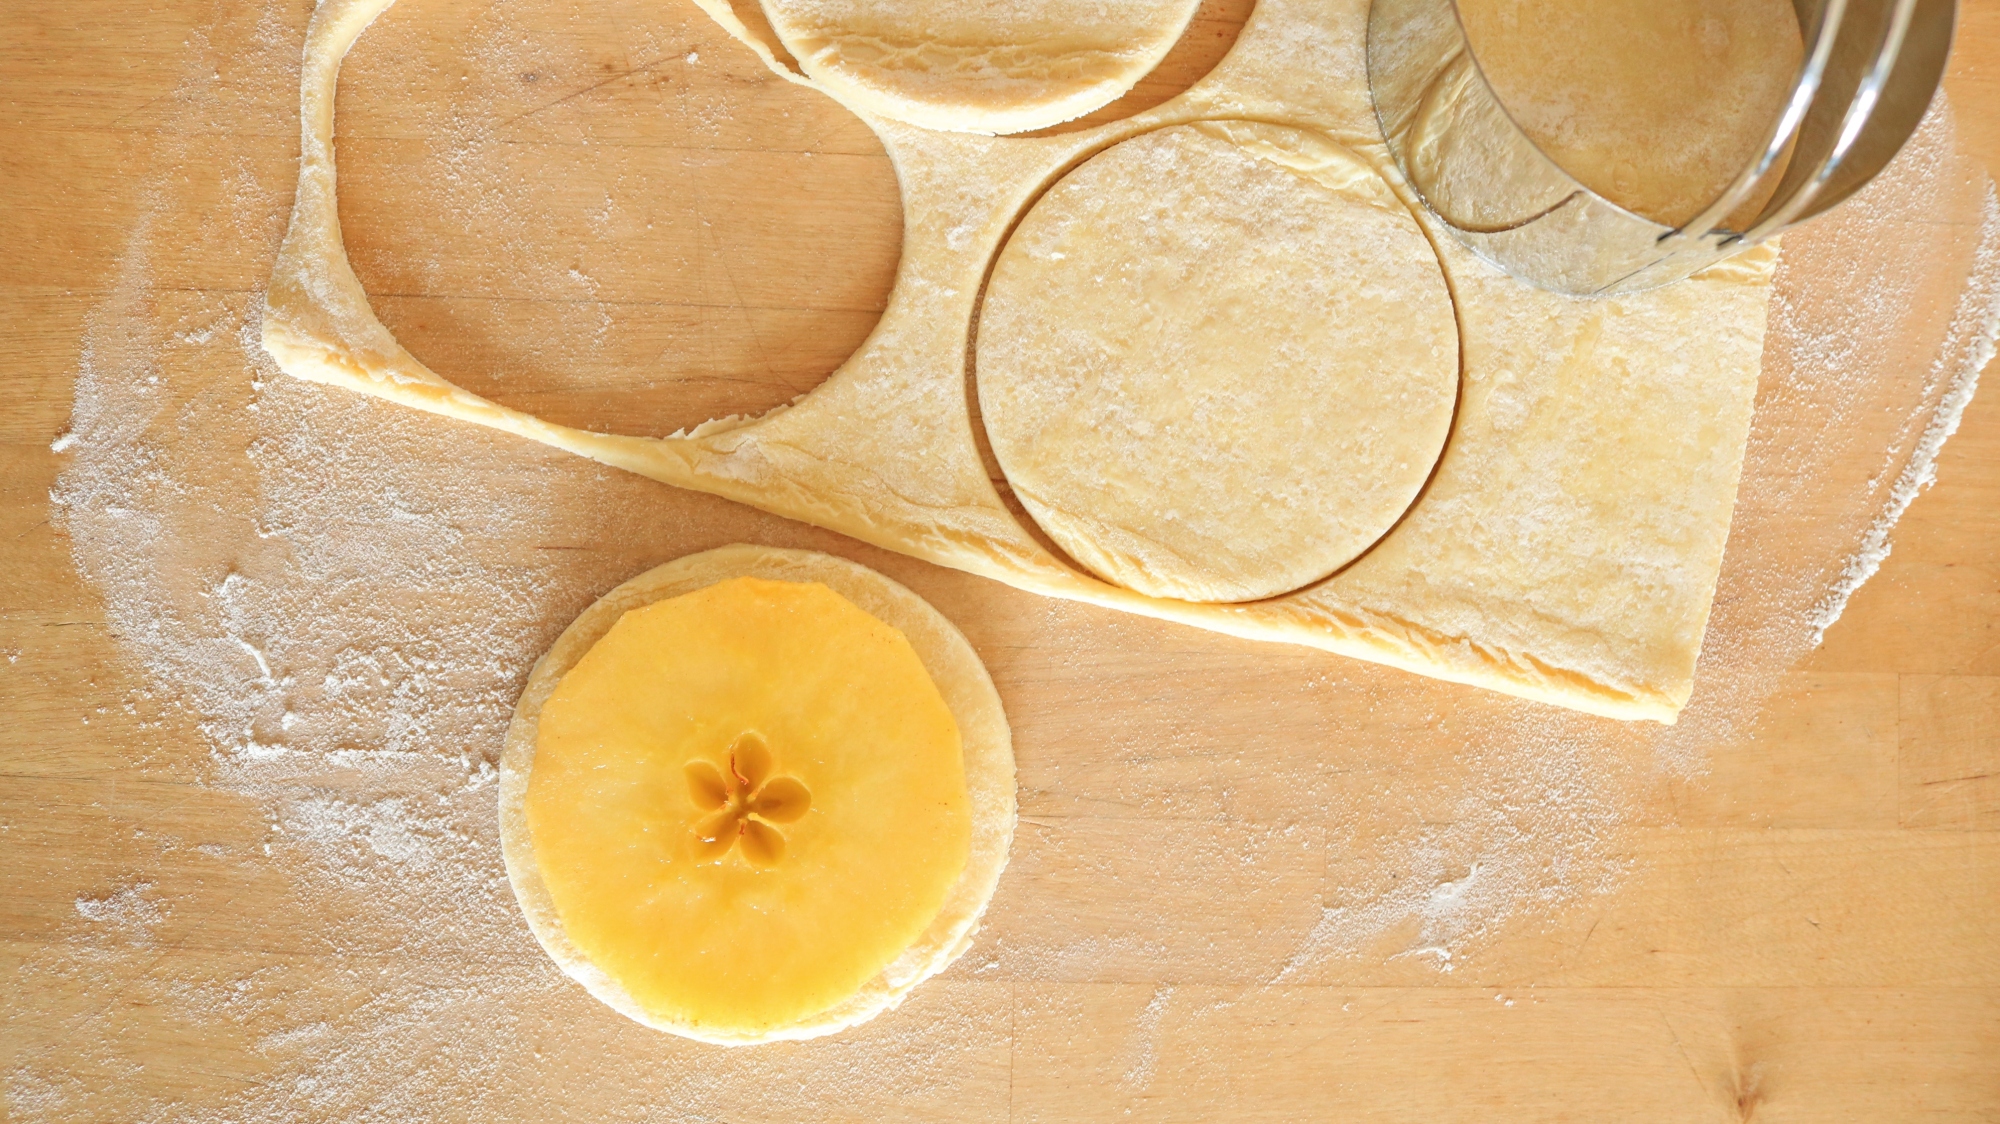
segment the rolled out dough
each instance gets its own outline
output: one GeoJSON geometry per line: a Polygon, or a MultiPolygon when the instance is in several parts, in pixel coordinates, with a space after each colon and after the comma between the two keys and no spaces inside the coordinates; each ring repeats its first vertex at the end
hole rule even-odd
{"type": "Polygon", "coordinates": [[[1417,495],[1445,443],[1457,395],[1458,349],[1452,306],[1435,254],[1410,212],[1366,162],[1315,134],[1263,124],[1207,122],[1158,130],[1112,146],[1067,175],[1036,202],[1000,253],[979,313],[975,375],[984,424],[1007,480],[1030,515],[1071,557],[1108,581],[1149,595],[1199,601],[1246,601],[1291,592],[1350,562],[1391,527],[1417,495]]]}
{"type": "Polygon", "coordinates": [[[1084,115],[1117,99],[1157,65],[1184,31],[1200,0],[1125,0],[1109,5],[1096,0],[764,0],[763,10],[785,49],[795,58],[804,74],[833,96],[859,111],[935,129],[989,134],[1031,131],[1084,115]]]}
{"type": "MultiPolygon", "coordinates": [[[[1423,494],[1393,529],[1347,569],[1296,593],[1240,605],[1157,598],[1100,581],[1051,553],[1001,496],[980,453],[967,383],[970,332],[986,273],[1013,222],[1068,169],[1121,140],[1189,121],[1255,120],[1313,132],[1359,155],[1412,203],[1382,143],[1365,84],[1366,0],[1262,0],[1222,64],[1178,98],[1122,121],[1045,138],[997,138],[916,128],[850,102],[882,140],[897,169],[905,206],[904,251],[896,286],[875,333],[836,373],[794,404],[753,419],[725,418],[666,439],[628,437],[557,426],[461,390],[423,366],[377,320],[343,253],[334,191],[333,108],[341,57],[389,0],[323,0],[309,27],[302,78],[302,154],[298,197],[268,292],[263,344],[286,372],[534,439],[669,483],[702,490],[1025,589],[1255,638],[1298,643],[1607,716],[1672,721],[1688,697],[1731,514],[1757,379],[1775,250],[1758,248],[1674,286],[1587,302],[1536,291],[1483,264],[1427,224],[1456,305],[1462,357],[1461,399],[1450,439],[1423,494]]],[[[735,17],[724,22],[769,61],[780,52],[762,31],[735,17]]]]}
{"type": "Polygon", "coordinates": [[[508,876],[533,933],[563,971],[612,1008],[649,1027],[726,1046],[817,1037],[862,1023],[899,1004],[911,990],[964,954],[1005,866],[1017,816],[1011,732],[996,691],[979,658],[956,627],[916,594],[867,567],[818,552],[736,545],[688,556],[649,570],[606,593],[575,620],[533,669],[507,736],[500,769],[500,835],[508,876]],[[959,729],[972,824],[969,859],[936,917],[914,942],[851,998],[799,1022],[761,1034],[741,1035],[667,1022],[651,1014],[577,948],[567,933],[536,859],[529,828],[527,803],[542,710],[565,676],[626,612],[744,575],[776,581],[820,582],[903,634],[934,681],[959,729]]]}

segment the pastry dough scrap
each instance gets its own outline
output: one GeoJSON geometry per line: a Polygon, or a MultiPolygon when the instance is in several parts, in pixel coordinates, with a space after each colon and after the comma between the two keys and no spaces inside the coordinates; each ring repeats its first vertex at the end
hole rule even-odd
{"type": "Polygon", "coordinates": [[[971,327],[988,268],[1015,219],[1068,169],[1121,140],[1173,125],[1230,119],[1292,124],[1355,152],[1414,206],[1381,140],[1365,81],[1366,0],[1262,0],[1224,61],[1181,96],[1123,121],[1051,137],[993,139],[868,118],[896,166],[905,206],[904,250],[896,285],[873,336],[823,384],[790,406],[753,419],[725,418],[668,439],[630,437],[559,426],[470,394],[429,370],[380,324],[343,254],[335,199],[333,109],[341,56],[389,0],[324,0],[312,18],[302,76],[302,152],[297,203],[269,286],[263,345],[287,373],[529,438],[678,486],[695,488],[1027,590],[1259,639],[1297,643],[1605,716],[1672,722],[1687,700],[1729,525],[1755,391],[1776,249],[1752,250],[1679,284],[1603,302],[1537,292],[1471,256],[1421,214],[1458,308],[1463,392],[1451,439],[1422,497],[1389,534],[1344,571],[1301,591],[1253,603],[1215,604],[1152,597],[1084,574],[1047,549],[1000,496],[980,451],[967,380],[971,327]]]}
{"type": "Polygon", "coordinates": [[[1435,254],[1411,214],[1364,161],[1319,136],[1271,125],[1232,121],[1171,127],[1117,144],[1070,173],[1035,204],[999,256],[979,314],[976,379],[985,429],[1008,482],[1031,516],[1071,557],[1110,582],[1150,595],[1197,601],[1244,601],[1275,596],[1316,581],[1351,561],[1392,526],[1419,492],[1446,440],[1457,395],[1458,349],[1452,306],[1435,254]]]}
{"type": "Polygon", "coordinates": [[[764,0],[764,10],[781,42],[810,80],[855,109],[932,129],[991,134],[1024,132],[1074,119],[1118,99],[1158,64],[1185,30],[1200,0],[1124,0],[1113,4],[1079,0],[764,0]]]}

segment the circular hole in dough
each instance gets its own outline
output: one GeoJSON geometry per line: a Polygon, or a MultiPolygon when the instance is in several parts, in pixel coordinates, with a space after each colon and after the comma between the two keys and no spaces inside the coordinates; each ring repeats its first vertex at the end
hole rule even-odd
{"type": "Polygon", "coordinates": [[[1162,60],[1184,32],[1200,0],[1127,0],[1113,5],[1091,0],[764,0],[764,9],[775,32],[803,71],[831,94],[859,110],[933,129],[1001,134],[1039,129],[1079,117],[1119,99],[1162,60]]]}
{"type": "Polygon", "coordinates": [[[867,339],[886,305],[901,251],[902,205],[894,170],[876,135],[853,113],[827,96],[780,79],[695,5],[645,3],[461,5],[431,0],[400,0],[359,40],[344,64],[338,118],[342,231],[352,264],[381,320],[413,352],[464,389],[557,423],[636,436],[663,436],[721,415],[762,413],[813,389],[867,339]]]}
{"type": "Polygon", "coordinates": [[[1198,601],[1241,601],[1280,595],[1334,573],[1386,533],[1416,498],[1445,444],[1456,404],[1459,357],[1454,309],[1435,253],[1406,207],[1362,159],[1316,134],[1266,124],[1215,122],[1161,129],[1111,147],[1063,177],[1028,212],[997,258],[980,311],[975,358],[978,399],[995,457],[1024,509],[1064,551],[1107,581],[1150,595],[1198,601]]]}

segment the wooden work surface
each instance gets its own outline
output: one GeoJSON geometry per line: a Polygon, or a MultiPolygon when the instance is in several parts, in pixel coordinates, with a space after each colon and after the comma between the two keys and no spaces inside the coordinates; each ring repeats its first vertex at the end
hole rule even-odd
{"type": "MultiPolygon", "coordinates": [[[[524,611],[545,643],[593,594],[655,562],[734,539],[809,546],[852,556],[908,583],[961,625],[991,667],[1017,732],[1023,824],[981,948],[898,1011],[840,1040],[722,1056],[627,1027],[542,965],[524,927],[508,922],[492,952],[546,978],[532,1003],[422,1007],[426,1047],[299,1080],[301,1057],[368,1022],[372,980],[397,971],[397,947],[269,861],[271,801],[220,784],[208,738],[131,656],[51,508],[88,318],[101,312],[141,223],[201,225],[224,196],[264,212],[150,260],[152,302],[202,299],[243,310],[263,284],[290,196],[296,107],[292,75],[247,63],[295,52],[310,5],[285,2],[260,15],[205,0],[10,0],[0,11],[0,702],[0,1120],[104,1120],[265,1118],[332,1119],[1314,1119],[1662,1121],[2000,1120],[2000,395],[1980,395],[1894,539],[1895,551],[1807,663],[1787,673],[1752,730],[1707,747],[1704,778],[1663,775],[1590,840],[1623,863],[1614,884],[1514,912],[1447,971],[1408,952],[1412,932],[1274,980],[1336,887],[1375,884],[1364,866],[1388,844],[1299,811],[1301,791],[1435,789],[1440,822],[1478,771],[1447,752],[1398,750],[1395,724],[1478,723],[1486,696],[1334,658],[1069,607],[436,420],[433,471],[450,475],[473,445],[485,468],[574,498],[565,535],[510,546],[577,559],[567,582],[524,611]],[[675,1090],[709,1067],[698,1105],[646,1090],[649,1070],[675,1090]],[[169,142],[217,157],[157,166],[169,142]]],[[[871,134],[829,101],[774,81],[684,4],[511,5],[508,28],[581,42],[602,64],[478,73],[465,45],[493,38],[484,0],[406,0],[356,47],[342,95],[343,216],[354,263],[385,321],[446,376],[562,421],[666,432],[720,413],[765,410],[812,386],[869,332],[894,274],[899,225],[894,178],[871,134]],[[480,150],[528,184],[494,210],[467,204],[438,133],[457,97],[503,115],[502,143],[480,150]],[[659,139],[695,119],[700,142],[659,139]]],[[[2000,0],[1967,0],[1949,88],[1966,148],[2000,167],[2000,0]]],[[[1248,5],[1216,3],[1129,107],[1171,95],[1224,50],[1248,5]]],[[[215,394],[247,395],[240,354],[213,362],[215,394]]],[[[454,901],[423,909],[422,929],[453,929],[454,901]]],[[[496,759],[493,739],[425,751],[496,759]]]]}

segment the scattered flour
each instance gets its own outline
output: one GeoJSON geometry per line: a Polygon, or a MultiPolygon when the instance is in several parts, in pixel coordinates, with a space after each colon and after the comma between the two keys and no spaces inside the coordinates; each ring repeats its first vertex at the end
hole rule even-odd
{"type": "Polygon", "coordinates": [[[1133,1061],[1122,1077],[1123,1084],[1142,1089],[1151,1084],[1157,1064],[1157,1036],[1168,1006],[1174,994],[1174,987],[1162,985],[1155,988],[1153,995],[1135,1021],[1132,1052],[1133,1061]]]}
{"type": "Polygon", "coordinates": [[[78,897],[75,902],[76,913],[87,922],[122,931],[136,938],[143,939],[166,918],[167,910],[161,903],[147,898],[146,893],[154,888],[154,883],[143,882],[100,898],[78,897]]]}
{"type": "Polygon", "coordinates": [[[1930,374],[1933,380],[1942,379],[1946,390],[1891,489],[1889,498],[1867,529],[1860,547],[1849,557],[1836,583],[1811,613],[1815,647],[1841,615],[1850,597],[1877,572],[1891,551],[1890,533],[1914,499],[1936,482],[1936,460],[1946,441],[1956,432],[1976,390],[1980,374],[1995,354],[1995,339],[2000,336],[2000,198],[1989,183],[1984,206],[1981,238],[1972,272],[1930,374]]]}

